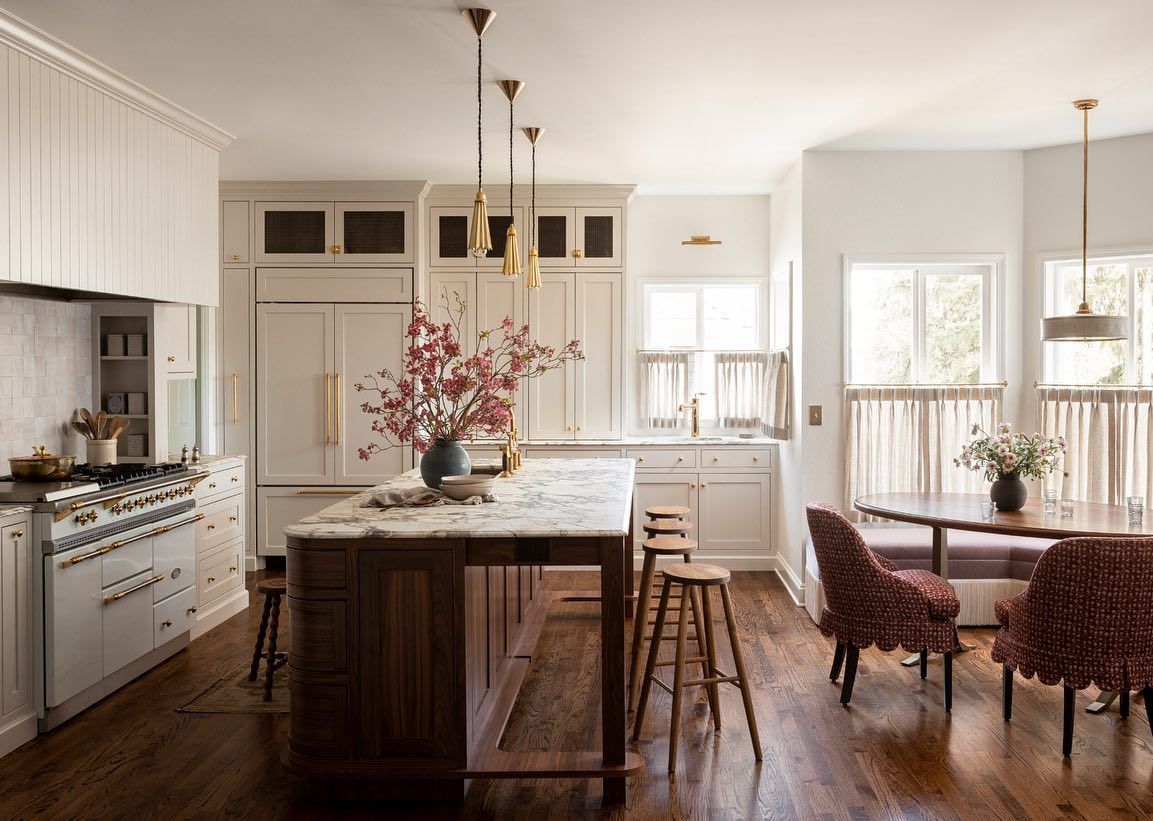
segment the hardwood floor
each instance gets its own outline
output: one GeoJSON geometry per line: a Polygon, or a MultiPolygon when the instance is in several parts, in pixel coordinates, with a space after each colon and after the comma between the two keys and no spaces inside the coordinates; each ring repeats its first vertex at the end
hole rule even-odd
{"type": "MultiPolygon", "coordinates": [[[[666,775],[669,696],[655,687],[639,750],[649,762],[645,773],[630,781],[628,810],[615,809],[609,817],[650,818],[1141,818],[1153,816],[1153,742],[1139,699],[1127,721],[1115,709],[1104,715],[1077,714],[1073,758],[1061,759],[1061,689],[1018,679],[1011,725],[1001,721],[1001,671],[987,656],[994,630],[961,631],[979,649],[956,658],[953,714],[943,712],[940,661],[930,664],[928,682],[898,663],[903,654],[863,650],[851,708],[838,705],[838,688],[827,679],[833,649],[770,573],[733,573],[732,590],[765,753],[763,764],[754,764],[737,690],[722,687],[722,732],[713,734],[702,692],[686,705],[677,778],[666,775]]],[[[0,818],[421,818],[483,817],[553,819],[600,815],[600,783],[581,781],[476,782],[463,804],[419,805],[328,804],[308,801],[301,783],[284,770],[278,758],[286,742],[287,716],[188,714],[174,712],[249,658],[261,611],[257,603],[183,652],[68,723],[0,760],[0,818]]],[[[593,744],[599,733],[597,604],[561,603],[555,605],[503,740],[509,749],[576,748],[593,744]]],[[[596,589],[596,577],[589,573],[549,573],[545,578],[552,589],[596,589]]],[[[721,665],[730,664],[726,642],[721,643],[721,665]]]]}

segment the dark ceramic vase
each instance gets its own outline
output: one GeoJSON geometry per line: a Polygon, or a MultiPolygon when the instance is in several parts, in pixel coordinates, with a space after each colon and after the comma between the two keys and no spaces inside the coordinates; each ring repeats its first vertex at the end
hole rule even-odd
{"type": "Polygon", "coordinates": [[[427,486],[434,489],[440,489],[443,477],[447,476],[471,474],[471,459],[459,441],[439,439],[433,445],[423,456],[420,463],[421,478],[427,486]]]}
{"type": "Polygon", "coordinates": [[[1000,474],[993,482],[990,491],[990,498],[998,511],[1004,511],[1008,512],[1021,510],[1027,500],[1028,494],[1026,486],[1017,473],[1000,474]]]}

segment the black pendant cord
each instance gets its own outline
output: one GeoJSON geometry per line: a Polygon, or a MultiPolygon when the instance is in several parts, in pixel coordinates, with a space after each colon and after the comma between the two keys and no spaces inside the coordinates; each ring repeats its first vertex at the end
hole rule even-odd
{"type": "Polygon", "coordinates": [[[478,117],[477,122],[478,146],[478,191],[483,190],[482,115],[482,38],[478,36],[477,90],[478,117]]]}
{"type": "Polygon", "coordinates": [[[514,108],[513,99],[510,98],[509,113],[509,121],[510,125],[509,132],[509,150],[510,180],[509,184],[510,196],[510,225],[514,224],[513,213],[513,145],[514,121],[514,108]]]}
{"type": "Polygon", "coordinates": [[[530,247],[536,248],[536,229],[535,206],[535,155],[536,145],[533,141],[531,153],[531,180],[530,213],[531,239],[530,247]]]}

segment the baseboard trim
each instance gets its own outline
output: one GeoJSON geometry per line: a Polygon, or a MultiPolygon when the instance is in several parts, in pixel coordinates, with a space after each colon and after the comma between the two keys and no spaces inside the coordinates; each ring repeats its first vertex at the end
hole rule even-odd
{"type": "Polygon", "coordinates": [[[796,606],[803,607],[805,599],[805,584],[796,574],[784,558],[777,554],[774,569],[787,591],[796,606]]]}
{"type": "Polygon", "coordinates": [[[255,572],[259,570],[265,569],[267,563],[265,557],[253,555],[246,555],[245,560],[245,568],[246,572],[255,572]]]}
{"type": "Polygon", "coordinates": [[[36,737],[38,733],[37,718],[35,711],[29,703],[24,714],[8,719],[0,729],[0,757],[4,756],[36,737]]]}
{"type": "Polygon", "coordinates": [[[217,601],[212,603],[206,607],[199,609],[197,622],[190,631],[190,640],[195,640],[233,616],[247,609],[249,602],[249,592],[245,587],[240,586],[217,601]]]}

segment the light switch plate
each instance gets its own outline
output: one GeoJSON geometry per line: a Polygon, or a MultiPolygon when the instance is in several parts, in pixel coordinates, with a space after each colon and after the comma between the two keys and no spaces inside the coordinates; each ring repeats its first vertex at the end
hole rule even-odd
{"type": "Polygon", "coordinates": [[[823,405],[809,405],[808,410],[809,424],[815,426],[820,426],[823,422],[823,405]]]}

